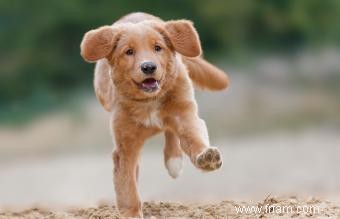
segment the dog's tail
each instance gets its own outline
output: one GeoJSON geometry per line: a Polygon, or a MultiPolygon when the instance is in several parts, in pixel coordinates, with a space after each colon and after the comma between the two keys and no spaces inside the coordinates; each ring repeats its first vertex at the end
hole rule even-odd
{"type": "Polygon", "coordinates": [[[190,77],[196,86],[202,89],[207,89],[216,91],[225,89],[229,84],[229,79],[226,73],[211,64],[202,57],[191,58],[187,57],[183,57],[183,61],[184,63],[187,67],[189,74],[190,77]]]}

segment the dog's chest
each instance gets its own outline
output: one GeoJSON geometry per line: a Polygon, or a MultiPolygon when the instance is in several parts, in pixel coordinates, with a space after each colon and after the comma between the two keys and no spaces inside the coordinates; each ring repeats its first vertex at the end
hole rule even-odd
{"type": "Polygon", "coordinates": [[[157,102],[153,103],[143,104],[140,108],[136,110],[135,119],[140,123],[146,127],[156,127],[161,128],[163,127],[163,123],[160,117],[160,104],[157,102]]]}

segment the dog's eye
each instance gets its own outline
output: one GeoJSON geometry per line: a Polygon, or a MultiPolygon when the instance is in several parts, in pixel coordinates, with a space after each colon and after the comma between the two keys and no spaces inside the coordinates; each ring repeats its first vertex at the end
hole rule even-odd
{"type": "Polygon", "coordinates": [[[159,52],[160,51],[163,49],[158,45],[155,46],[155,51],[159,52]]]}
{"type": "Polygon", "coordinates": [[[134,54],[134,50],[133,49],[129,49],[125,52],[127,56],[128,54],[130,56],[134,54]]]}

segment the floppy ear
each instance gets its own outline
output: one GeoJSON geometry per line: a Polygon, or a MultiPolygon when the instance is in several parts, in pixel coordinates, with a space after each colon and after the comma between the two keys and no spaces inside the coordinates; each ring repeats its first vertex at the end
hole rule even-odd
{"type": "Polygon", "coordinates": [[[118,33],[118,29],[110,26],[104,26],[102,27],[97,28],[99,29],[92,30],[86,33],[84,36],[80,46],[81,51],[81,55],[86,61],[90,62],[94,62],[105,57],[110,54],[110,53],[113,49],[115,41],[116,38],[118,33]]]}
{"type": "Polygon", "coordinates": [[[166,22],[165,27],[166,32],[169,37],[170,41],[175,49],[176,51],[185,56],[190,57],[196,57],[200,55],[201,55],[201,47],[199,37],[192,23],[192,22],[185,20],[178,20],[176,21],[170,21],[166,22]]]}

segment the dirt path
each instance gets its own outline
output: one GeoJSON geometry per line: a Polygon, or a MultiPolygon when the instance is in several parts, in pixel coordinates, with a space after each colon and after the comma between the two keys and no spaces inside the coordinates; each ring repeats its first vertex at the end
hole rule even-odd
{"type": "MultiPolygon", "coordinates": [[[[184,204],[164,202],[145,202],[143,206],[144,218],[208,218],[279,218],[340,218],[340,206],[336,206],[329,202],[316,199],[300,200],[292,197],[290,198],[281,199],[275,198],[267,198],[261,203],[252,203],[225,201],[213,204],[184,204]],[[242,207],[245,212],[245,207],[249,207],[253,206],[253,209],[259,209],[262,213],[248,213],[240,213],[242,207]]],[[[34,208],[19,212],[4,212],[0,213],[0,219],[15,218],[17,219],[24,218],[64,219],[69,218],[85,218],[98,219],[102,218],[109,219],[119,219],[118,213],[114,206],[103,205],[96,208],[75,209],[63,212],[55,212],[43,209],[34,208]]]]}

